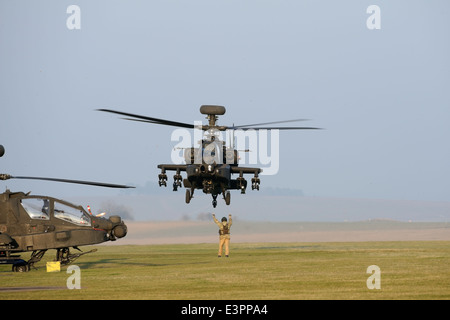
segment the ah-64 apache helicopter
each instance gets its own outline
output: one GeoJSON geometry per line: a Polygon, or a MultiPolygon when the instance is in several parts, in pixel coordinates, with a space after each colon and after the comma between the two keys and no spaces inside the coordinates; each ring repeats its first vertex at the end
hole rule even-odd
{"type": "Polygon", "coordinates": [[[201,189],[204,193],[213,195],[213,208],[217,205],[217,196],[222,194],[226,204],[230,204],[230,190],[240,190],[243,195],[248,184],[243,174],[253,174],[252,183],[252,190],[259,190],[261,168],[239,166],[239,152],[232,146],[227,147],[225,142],[220,140],[218,132],[223,131],[244,130],[270,130],[275,129],[282,130],[321,129],[313,127],[283,127],[265,126],[275,124],[306,120],[300,119],[234,126],[220,126],[216,124],[219,115],[224,115],[226,110],[224,106],[212,105],[202,105],[199,112],[205,115],[209,122],[207,125],[197,125],[156,118],[107,109],[98,109],[98,111],[108,112],[126,116],[125,120],[129,120],[193,129],[202,129],[206,134],[199,143],[200,148],[185,148],[184,155],[185,164],[159,164],[158,168],[162,170],[159,176],[159,186],[167,186],[167,179],[166,170],[175,171],[173,186],[173,191],[177,191],[178,187],[181,187],[181,180],[186,190],[186,203],[190,203],[195,189],[201,189]],[[188,178],[184,179],[181,175],[182,171],[186,172],[188,178]],[[232,174],[240,174],[236,179],[232,179],[232,174]]]}
{"type": "MultiPolygon", "coordinates": [[[[80,206],[48,196],[40,196],[22,192],[12,192],[7,190],[0,195],[0,264],[13,264],[12,270],[18,272],[27,272],[33,265],[41,260],[48,249],[56,249],[56,261],[60,261],[61,265],[67,265],[80,256],[84,254],[96,251],[95,249],[87,252],[81,252],[78,246],[92,245],[124,237],[127,233],[127,227],[119,216],[111,216],[107,219],[100,214],[95,216],[80,206]],[[25,261],[15,253],[32,252],[30,260],[25,261]],[[71,253],[69,247],[77,249],[81,253],[71,253]]],[[[96,182],[51,178],[14,176],[6,174],[0,174],[0,180],[15,179],[28,179],[52,181],[115,188],[135,188],[130,186],[96,182]]],[[[0,145],[0,158],[4,153],[4,147],[0,145]]]]}

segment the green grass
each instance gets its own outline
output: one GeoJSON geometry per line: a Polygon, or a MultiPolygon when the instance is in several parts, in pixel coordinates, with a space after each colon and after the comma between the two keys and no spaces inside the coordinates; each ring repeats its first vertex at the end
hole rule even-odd
{"type": "Polygon", "coordinates": [[[231,243],[231,258],[217,258],[217,244],[122,246],[98,246],[98,251],[81,257],[73,263],[81,268],[81,290],[70,290],[65,287],[69,276],[66,272],[67,267],[63,267],[61,272],[46,273],[45,262],[54,259],[54,251],[50,251],[38,265],[38,269],[25,273],[12,273],[10,265],[0,265],[0,299],[183,299],[205,300],[214,299],[238,300],[243,299],[287,299],[450,299],[450,241],[419,241],[415,242],[363,242],[341,243],[231,243]],[[378,265],[381,270],[381,290],[369,290],[365,284],[369,275],[366,271],[369,265],[378,265]],[[44,287],[62,287],[60,290],[49,290],[6,292],[6,287],[44,287]]]}

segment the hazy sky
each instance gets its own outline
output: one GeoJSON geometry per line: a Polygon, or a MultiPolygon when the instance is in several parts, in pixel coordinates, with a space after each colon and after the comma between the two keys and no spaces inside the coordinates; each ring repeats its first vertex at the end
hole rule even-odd
{"type": "MultiPolygon", "coordinates": [[[[183,122],[206,121],[199,111],[201,104],[223,104],[228,110],[218,121],[224,125],[254,123],[297,118],[312,119],[300,124],[325,128],[319,131],[280,132],[280,167],[277,175],[262,177],[261,187],[300,188],[306,196],[450,201],[450,1],[396,1],[214,0],[131,1],[0,1],[0,144],[4,145],[6,153],[0,160],[0,172],[16,175],[44,176],[99,181],[142,186],[148,181],[157,181],[158,163],[170,163],[172,149],[175,144],[170,138],[174,128],[121,120],[120,116],[94,111],[98,108],[108,108],[183,122]],[[368,29],[367,21],[373,14],[365,12],[371,4],[380,7],[380,29],[368,29]],[[80,29],[68,29],[76,22],[67,11],[70,4],[80,7],[80,29]]],[[[0,182],[0,187],[61,197],[70,194],[89,194],[116,195],[118,190],[44,182],[13,181],[0,182]]]]}

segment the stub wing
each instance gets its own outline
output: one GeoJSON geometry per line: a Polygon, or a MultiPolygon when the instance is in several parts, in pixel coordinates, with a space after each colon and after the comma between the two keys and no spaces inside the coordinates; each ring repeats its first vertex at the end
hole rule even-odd
{"type": "Polygon", "coordinates": [[[238,173],[239,175],[238,179],[234,179],[230,180],[231,188],[236,189],[240,189],[241,193],[245,193],[246,185],[247,187],[247,181],[243,178],[244,174],[254,174],[254,176],[251,180],[252,184],[252,190],[259,190],[260,180],[258,175],[262,172],[262,168],[243,167],[235,166],[231,166],[231,173],[238,173]]]}
{"type": "Polygon", "coordinates": [[[161,164],[157,166],[159,169],[173,171],[186,171],[187,165],[183,165],[169,164],[161,164]]]}
{"type": "Polygon", "coordinates": [[[176,192],[177,188],[181,186],[182,177],[180,173],[182,171],[186,171],[187,165],[165,164],[161,164],[157,167],[162,170],[158,177],[159,179],[159,186],[167,186],[167,179],[166,170],[172,171],[176,171],[176,173],[174,176],[174,183],[173,187],[176,192]]]}
{"type": "Polygon", "coordinates": [[[239,173],[240,175],[245,174],[255,174],[255,176],[256,176],[263,171],[262,170],[261,168],[242,167],[237,166],[232,166],[231,169],[231,173],[239,173]]]}

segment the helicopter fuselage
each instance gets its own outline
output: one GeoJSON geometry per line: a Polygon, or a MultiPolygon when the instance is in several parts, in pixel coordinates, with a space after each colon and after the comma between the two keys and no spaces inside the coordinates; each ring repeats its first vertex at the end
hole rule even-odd
{"type": "Polygon", "coordinates": [[[258,168],[240,167],[238,164],[238,151],[232,148],[225,147],[224,143],[220,141],[206,141],[201,141],[202,148],[186,148],[184,155],[186,164],[161,164],[157,167],[162,170],[159,176],[159,186],[167,186],[167,177],[166,170],[175,171],[173,186],[175,192],[181,185],[181,181],[186,189],[186,203],[189,203],[193,196],[195,189],[200,189],[206,194],[211,194],[213,198],[213,206],[215,207],[217,203],[216,199],[218,195],[222,194],[227,206],[230,202],[230,194],[228,190],[240,190],[244,195],[247,185],[247,181],[244,177],[244,174],[254,174],[252,181],[252,190],[259,190],[259,185],[260,181],[258,176],[262,169],[258,168]],[[181,175],[181,171],[185,171],[187,176],[184,180],[181,175]],[[240,174],[236,179],[231,178],[233,174],[240,174]]]}
{"type": "Polygon", "coordinates": [[[87,213],[82,206],[77,206],[66,201],[46,196],[29,195],[22,192],[13,192],[7,191],[0,195],[0,258],[8,258],[13,253],[26,252],[30,251],[43,253],[47,250],[52,249],[60,250],[64,249],[67,253],[69,247],[74,247],[97,244],[108,241],[112,241],[125,236],[128,229],[119,216],[112,216],[107,219],[103,217],[97,217],[87,213]]]}

